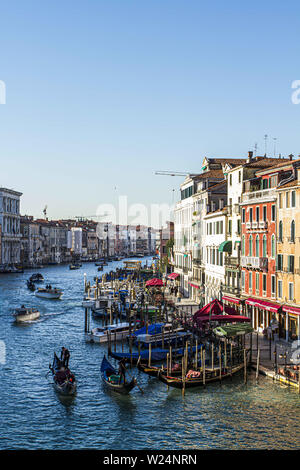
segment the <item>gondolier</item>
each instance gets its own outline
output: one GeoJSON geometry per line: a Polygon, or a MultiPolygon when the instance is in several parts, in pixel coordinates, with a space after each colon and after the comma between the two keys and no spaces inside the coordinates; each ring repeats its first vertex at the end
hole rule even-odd
{"type": "Polygon", "coordinates": [[[123,383],[122,382],[122,378],[123,378],[123,382],[125,385],[126,380],[126,376],[125,378],[126,372],[126,368],[125,363],[126,365],[126,360],[127,359],[123,358],[119,361],[119,368],[118,372],[120,377],[119,380],[119,384],[123,383]]]}
{"type": "Polygon", "coordinates": [[[68,349],[64,347],[62,347],[61,352],[61,360],[66,368],[68,368],[69,361],[70,357],[70,353],[68,349]]]}

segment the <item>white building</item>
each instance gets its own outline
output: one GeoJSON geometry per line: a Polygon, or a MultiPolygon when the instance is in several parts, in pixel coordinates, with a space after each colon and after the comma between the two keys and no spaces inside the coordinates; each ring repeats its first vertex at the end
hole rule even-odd
{"type": "Polygon", "coordinates": [[[0,188],[0,223],[2,230],[2,237],[1,260],[2,264],[18,264],[20,261],[21,235],[20,228],[20,198],[22,193],[12,190],[4,188],[0,188]]]}
{"type": "Polygon", "coordinates": [[[73,227],[71,228],[72,238],[72,246],[71,251],[72,249],[73,254],[78,255],[82,255],[82,228],[80,227],[73,227]]]}

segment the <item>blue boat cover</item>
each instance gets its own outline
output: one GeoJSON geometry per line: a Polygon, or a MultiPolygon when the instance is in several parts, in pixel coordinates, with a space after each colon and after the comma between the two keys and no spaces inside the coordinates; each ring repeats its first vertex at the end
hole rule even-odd
{"type": "MultiPolygon", "coordinates": [[[[151,335],[158,334],[162,332],[162,328],[164,324],[165,323],[155,323],[153,324],[148,326],[148,334],[151,335]]],[[[135,331],[132,335],[134,336],[138,336],[144,334],[146,334],[146,326],[143,327],[135,331]]]]}
{"type": "MultiPolygon", "coordinates": [[[[169,354],[169,349],[154,348],[151,352],[151,359],[153,362],[162,360],[166,359],[168,352],[169,354]]],[[[130,360],[130,352],[113,352],[112,350],[111,355],[112,357],[118,360],[120,360],[123,358],[130,360]]],[[[178,348],[172,350],[173,357],[175,355],[181,356],[184,354],[185,348],[178,348]]],[[[141,359],[148,360],[149,358],[149,349],[140,351],[140,355],[141,359]]],[[[189,347],[188,350],[188,355],[197,351],[195,345],[193,348],[189,347]]],[[[132,358],[137,360],[139,357],[139,352],[132,352],[132,358]]],[[[202,345],[198,345],[198,350],[200,350],[202,345]]]]}
{"type": "Polygon", "coordinates": [[[101,369],[100,369],[102,373],[107,372],[105,371],[109,370],[113,371],[114,374],[117,374],[117,372],[115,368],[112,365],[107,359],[105,355],[104,356],[101,365],[101,369]]]}

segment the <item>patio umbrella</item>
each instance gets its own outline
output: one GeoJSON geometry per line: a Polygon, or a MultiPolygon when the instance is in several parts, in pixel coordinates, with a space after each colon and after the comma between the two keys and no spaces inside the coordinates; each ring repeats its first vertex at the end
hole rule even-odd
{"type": "Polygon", "coordinates": [[[152,278],[154,279],[151,279],[146,282],[146,286],[148,287],[153,286],[163,286],[163,282],[162,280],[157,278],[152,278]]]}

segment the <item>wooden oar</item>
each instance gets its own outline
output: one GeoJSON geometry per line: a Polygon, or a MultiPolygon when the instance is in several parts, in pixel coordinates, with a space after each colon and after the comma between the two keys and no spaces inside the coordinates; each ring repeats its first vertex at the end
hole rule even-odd
{"type": "MultiPolygon", "coordinates": [[[[136,384],[139,389],[140,390],[143,395],[144,393],[144,392],[142,388],[141,388],[138,384],[136,379],[136,384]]],[[[134,377],[129,373],[128,369],[124,366],[124,367],[128,374],[131,379],[134,377]]]]}

